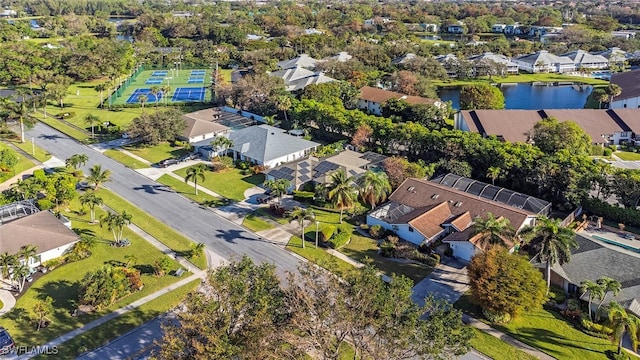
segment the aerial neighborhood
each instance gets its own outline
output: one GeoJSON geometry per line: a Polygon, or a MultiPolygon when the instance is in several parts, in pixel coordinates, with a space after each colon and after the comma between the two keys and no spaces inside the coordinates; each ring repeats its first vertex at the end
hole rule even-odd
{"type": "Polygon", "coordinates": [[[638,359],[640,355],[640,73],[640,8],[636,1],[385,1],[323,2],[170,0],[166,1],[106,0],[75,1],[3,0],[0,15],[0,357],[11,359],[392,359],[638,359]]]}

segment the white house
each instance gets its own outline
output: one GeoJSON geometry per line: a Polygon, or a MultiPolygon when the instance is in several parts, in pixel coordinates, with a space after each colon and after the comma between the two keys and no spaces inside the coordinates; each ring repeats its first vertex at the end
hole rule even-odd
{"type": "MultiPolygon", "coordinates": [[[[513,74],[517,74],[519,70],[518,64],[515,63],[505,56],[500,54],[495,54],[490,52],[486,52],[479,55],[469,56],[468,60],[473,62],[476,67],[484,62],[488,61],[492,61],[498,64],[504,65],[504,69],[507,74],[501,74],[499,75],[513,74]]],[[[477,69],[474,70],[477,72],[477,69]]]]}
{"type": "Polygon", "coordinates": [[[231,132],[228,137],[233,143],[233,147],[229,150],[233,153],[233,158],[247,161],[259,165],[263,165],[269,168],[296,160],[307,156],[317,148],[320,144],[298,137],[290,135],[282,129],[267,125],[258,125],[249,127],[231,132]]]}
{"type": "Polygon", "coordinates": [[[465,32],[465,28],[463,24],[454,24],[452,25],[448,25],[447,28],[447,32],[457,34],[462,34],[465,32]]]}
{"type": "Polygon", "coordinates": [[[517,230],[533,224],[538,214],[549,214],[551,203],[509,190],[452,174],[448,174],[431,180],[415,179],[406,179],[391,195],[388,201],[370,212],[367,216],[368,226],[380,225],[385,229],[393,232],[402,239],[416,245],[430,244],[441,238],[445,242],[450,243],[454,256],[467,261],[478,251],[482,250],[474,243],[473,232],[474,218],[483,217],[490,212],[496,217],[503,217],[509,220],[511,225],[517,230]]]}
{"type": "Polygon", "coordinates": [[[37,248],[36,254],[26,265],[34,268],[47,261],[61,256],[67,252],[79,239],[78,235],[71,230],[71,222],[62,216],[60,220],[48,211],[39,211],[32,205],[28,205],[29,201],[23,201],[2,206],[0,210],[3,218],[0,227],[0,253],[18,254],[24,246],[31,245],[37,248]],[[8,218],[6,214],[12,214],[8,218]]]}
{"type": "Polygon", "coordinates": [[[640,69],[626,72],[612,74],[610,83],[618,85],[622,90],[621,94],[613,98],[613,101],[609,104],[609,108],[614,109],[623,108],[636,109],[640,108],[640,69]]]}
{"type": "Polygon", "coordinates": [[[495,24],[493,25],[492,26],[491,31],[494,33],[503,33],[506,27],[506,24],[495,24]]]}
{"type": "Polygon", "coordinates": [[[525,55],[512,59],[512,61],[518,65],[521,71],[525,71],[531,73],[550,72],[561,73],[575,71],[575,64],[573,60],[567,57],[554,55],[545,50],[541,50],[533,54],[525,55]]]}
{"type": "Polygon", "coordinates": [[[231,130],[226,126],[222,125],[220,122],[223,116],[235,116],[232,114],[223,112],[218,108],[209,108],[186,114],[185,113],[182,117],[186,124],[184,132],[178,137],[182,140],[191,143],[213,138],[218,135],[227,133],[231,130]]]}
{"type": "Polygon", "coordinates": [[[403,100],[412,105],[421,104],[430,104],[439,107],[446,107],[446,104],[439,100],[425,98],[417,96],[411,96],[396,92],[373,87],[366,86],[360,89],[360,93],[357,105],[359,109],[365,110],[373,114],[380,116],[382,115],[382,107],[388,100],[393,99],[403,100]]]}
{"type": "Polygon", "coordinates": [[[574,61],[576,69],[582,68],[589,69],[603,69],[609,67],[609,60],[603,56],[599,55],[591,54],[582,50],[579,50],[567,53],[561,55],[561,57],[567,57],[574,61]]]}
{"type": "Polygon", "coordinates": [[[517,23],[515,24],[506,25],[504,29],[505,36],[506,35],[520,35],[523,33],[522,28],[519,23],[517,23]]]}

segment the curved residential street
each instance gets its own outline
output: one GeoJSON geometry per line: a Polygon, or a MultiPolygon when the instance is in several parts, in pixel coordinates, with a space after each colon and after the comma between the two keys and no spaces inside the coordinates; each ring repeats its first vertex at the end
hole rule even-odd
{"type": "Polygon", "coordinates": [[[27,132],[27,136],[35,138],[36,144],[62,161],[74,154],[83,153],[89,155],[89,161],[83,170],[86,171],[95,164],[101,164],[103,169],[109,169],[112,173],[111,180],[105,186],[141,209],[195,241],[205,243],[210,251],[227,260],[240,258],[245,254],[257,262],[269,262],[275,264],[281,276],[285,271],[296,271],[299,262],[298,258],[279,246],[275,246],[269,240],[263,239],[239,226],[177,194],[171,189],[147,178],[93,149],[42,123],[38,123],[27,132]]]}

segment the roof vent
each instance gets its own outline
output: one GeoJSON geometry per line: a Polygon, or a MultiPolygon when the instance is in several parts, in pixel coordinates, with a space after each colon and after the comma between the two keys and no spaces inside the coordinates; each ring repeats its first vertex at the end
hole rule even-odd
{"type": "Polygon", "coordinates": [[[459,201],[457,202],[456,202],[454,206],[456,207],[460,207],[462,204],[463,203],[459,201]]]}
{"type": "Polygon", "coordinates": [[[415,188],[414,186],[411,186],[407,188],[407,191],[412,192],[414,192],[415,188]]]}
{"type": "Polygon", "coordinates": [[[433,199],[437,199],[439,196],[439,194],[433,194],[431,198],[433,199]]]}

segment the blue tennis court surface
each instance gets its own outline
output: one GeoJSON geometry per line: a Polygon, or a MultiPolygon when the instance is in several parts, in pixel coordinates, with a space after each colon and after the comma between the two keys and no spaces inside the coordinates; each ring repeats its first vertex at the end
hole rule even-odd
{"type": "Polygon", "coordinates": [[[150,85],[157,85],[162,84],[163,80],[163,78],[151,78],[147,80],[146,79],[145,84],[150,85]]]}
{"type": "Polygon", "coordinates": [[[205,75],[206,71],[204,70],[192,70],[190,73],[191,76],[196,75],[205,75]]]}
{"type": "Polygon", "coordinates": [[[188,80],[188,84],[199,83],[204,83],[204,77],[190,77],[188,80]]]}
{"type": "Polygon", "coordinates": [[[179,87],[181,88],[176,88],[171,101],[178,102],[201,101],[204,101],[205,97],[205,93],[206,89],[203,87],[179,87]]]}
{"type": "Polygon", "coordinates": [[[168,71],[154,71],[151,76],[164,76],[168,75],[168,71]]]}
{"type": "MultiPolygon", "coordinates": [[[[139,97],[145,95],[146,95],[147,99],[146,103],[152,103],[156,102],[156,96],[150,93],[150,89],[146,88],[142,89],[139,88],[134,91],[127,100],[127,104],[139,103],[139,97]]],[[[158,102],[162,97],[162,93],[159,93],[157,97],[158,102]]]]}

